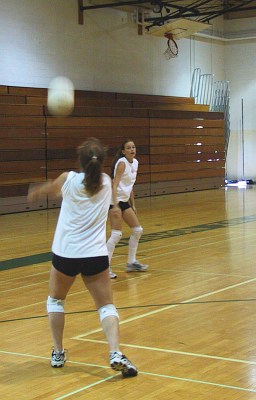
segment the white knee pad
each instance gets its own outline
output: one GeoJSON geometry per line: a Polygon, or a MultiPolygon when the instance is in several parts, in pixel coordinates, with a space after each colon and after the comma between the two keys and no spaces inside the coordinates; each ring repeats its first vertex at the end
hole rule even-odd
{"type": "Polygon", "coordinates": [[[140,226],[132,228],[132,236],[136,241],[140,241],[139,240],[143,232],[143,228],[140,226]]]}
{"type": "Polygon", "coordinates": [[[99,308],[98,311],[101,324],[102,322],[106,317],[113,316],[117,317],[119,320],[119,315],[116,308],[113,304],[108,304],[99,308]]]}
{"type": "Polygon", "coordinates": [[[50,313],[55,312],[64,313],[64,305],[65,301],[60,299],[55,299],[49,296],[48,295],[47,304],[47,312],[50,313]]]}
{"type": "Polygon", "coordinates": [[[110,235],[109,241],[114,245],[115,245],[119,242],[122,237],[122,231],[118,230],[112,230],[111,233],[111,237],[110,235]]]}

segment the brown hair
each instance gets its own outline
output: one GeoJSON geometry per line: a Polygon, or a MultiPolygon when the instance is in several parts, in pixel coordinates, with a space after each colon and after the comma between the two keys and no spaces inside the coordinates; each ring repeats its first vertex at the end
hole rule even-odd
{"type": "Polygon", "coordinates": [[[125,145],[129,142],[133,142],[134,144],[133,140],[129,139],[126,139],[121,145],[114,158],[111,168],[111,177],[113,180],[114,176],[114,172],[115,166],[119,158],[124,157],[123,150],[125,150],[125,145]]]}
{"type": "Polygon", "coordinates": [[[104,161],[105,155],[105,148],[97,138],[91,137],[84,142],[77,148],[81,168],[85,175],[83,182],[86,190],[91,196],[97,193],[101,190],[102,186],[102,165],[104,161]]]}

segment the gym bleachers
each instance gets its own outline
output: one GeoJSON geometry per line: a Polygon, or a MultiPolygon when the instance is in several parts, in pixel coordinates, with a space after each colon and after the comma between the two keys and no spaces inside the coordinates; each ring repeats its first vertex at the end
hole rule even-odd
{"type": "Polygon", "coordinates": [[[45,199],[37,204],[29,205],[26,199],[27,191],[30,184],[37,184],[56,177],[65,170],[78,169],[76,147],[89,137],[94,136],[100,139],[108,148],[104,171],[109,173],[113,157],[122,142],[127,138],[134,140],[137,148],[137,157],[139,161],[139,172],[135,187],[135,197],[142,197],[190,191],[218,188],[224,185],[225,166],[224,122],[222,113],[209,112],[208,106],[195,104],[193,98],[136,94],[84,91],[80,90],[75,92],[75,109],[70,117],[54,117],[49,114],[47,108],[47,89],[0,86],[0,140],[1,152],[0,213],[20,212],[28,210],[58,207],[60,203],[53,199],[45,199]]]}

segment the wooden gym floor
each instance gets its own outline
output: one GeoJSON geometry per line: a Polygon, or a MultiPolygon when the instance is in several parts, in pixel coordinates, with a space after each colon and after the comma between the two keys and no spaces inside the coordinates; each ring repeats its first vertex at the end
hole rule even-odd
{"type": "Polygon", "coordinates": [[[50,265],[50,251],[58,210],[40,211],[1,216],[1,309],[0,313],[1,339],[0,345],[2,382],[0,392],[2,399],[51,400],[103,399],[220,400],[247,400],[256,399],[256,264],[255,260],[256,222],[256,187],[244,189],[233,188],[178,194],[160,197],[137,199],[137,207],[144,234],[139,247],[138,258],[151,266],[146,273],[124,273],[126,259],[129,230],[124,226],[122,242],[116,250],[112,269],[118,274],[118,278],[112,282],[115,302],[120,314],[122,351],[138,366],[139,373],[136,378],[124,379],[108,367],[108,349],[91,299],[78,277],[66,301],[65,347],[68,351],[68,361],[63,369],[52,369],[49,364],[52,343],[45,309],[50,265]]]}

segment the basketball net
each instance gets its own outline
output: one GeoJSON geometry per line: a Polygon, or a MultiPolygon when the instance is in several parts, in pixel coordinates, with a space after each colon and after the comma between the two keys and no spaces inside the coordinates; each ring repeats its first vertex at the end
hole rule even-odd
{"type": "Polygon", "coordinates": [[[163,53],[166,59],[169,60],[172,58],[176,58],[178,55],[178,46],[171,33],[165,33],[165,37],[168,39],[167,42],[167,48],[164,53],[163,53]]]}

